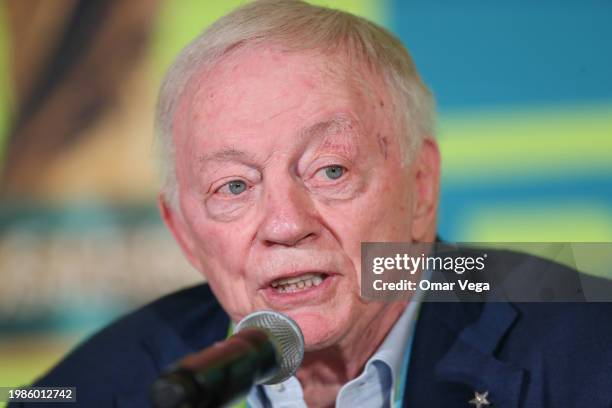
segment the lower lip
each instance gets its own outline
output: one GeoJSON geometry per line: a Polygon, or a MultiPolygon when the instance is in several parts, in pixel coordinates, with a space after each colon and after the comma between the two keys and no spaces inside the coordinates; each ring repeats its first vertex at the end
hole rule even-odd
{"type": "Polygon", "coordinates": [[[338,279],[338,275],[329,275],[317,286],[313,286],[293,292],[279,292],[274,288],[270,287],[263,289],[263,293],[269,304],[276,308],[285,308],[320,303],[330,298],[333,294],[333,290],[338,279]]]}

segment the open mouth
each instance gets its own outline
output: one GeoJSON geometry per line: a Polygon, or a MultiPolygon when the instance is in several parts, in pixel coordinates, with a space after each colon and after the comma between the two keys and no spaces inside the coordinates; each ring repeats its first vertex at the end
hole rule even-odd
{"type": "Polygon", "coordinates": [[[272,281],[270,285],[277,293],[292,293],[301,291],[321,285],[328,275],[324,273],[307,273],[299,276],[288,278],[282,278],[272,281]]]}

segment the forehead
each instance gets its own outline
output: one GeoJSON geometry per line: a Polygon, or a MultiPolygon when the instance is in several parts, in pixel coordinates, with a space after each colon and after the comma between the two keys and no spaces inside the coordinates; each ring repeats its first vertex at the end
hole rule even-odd
{"type": "Polygon", "coordinates": [[[288,52],[273,46],[259,46],[240,49],[223,58],[211,68],[203,71],[194,77],[178,106],[174,124],[175,144],[180,142],[175,138],[204,141],[209,145],[217,139],[224,142],[239,143],[263,131],[281,134],[285,133],[302,134],[305,127],[314,125],[318,119],[341,116],[352,117],[365,128],[390,122],[384,117],[391,105],[383,81],[377,76],[360,66],[350,66],[345,59],[312,51],[288,52]]]}

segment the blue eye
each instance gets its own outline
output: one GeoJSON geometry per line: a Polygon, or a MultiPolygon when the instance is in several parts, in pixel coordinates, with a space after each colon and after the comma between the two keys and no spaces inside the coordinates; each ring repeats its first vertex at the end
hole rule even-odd
{"type": "Polygon", "coordinates": [[[234,180],[227,183],[227,185],[229,190],[231,194],[238,195],[245,191],[247,187],[246,183],[244,181],[238,180],[234,180]]]}
{"type": "Polygon", "coordinates": [[[327,177],[334,180],[339,178],[343,175],[345,170],[344,167],[337,165],[332,165],[325,168],[325,173],[327,177]]]}

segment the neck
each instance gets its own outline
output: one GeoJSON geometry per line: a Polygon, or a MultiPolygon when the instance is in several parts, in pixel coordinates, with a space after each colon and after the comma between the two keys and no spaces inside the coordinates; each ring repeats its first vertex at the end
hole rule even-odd
{"type": "Polygon", "coordinates": [[[393,303],[382,309],[376,317],[370,321],[367,327],[360,327],[347,335],[343,340],[334,346],[305,353],[303,362],[296,374],[302,386],[306,403],[310,407],[321,407],[334,406],[336,396],[343,385],[356,377],[360,374],[368,360],[380,346],[395,323],[406,307],[407,302],[393,303]]]}

